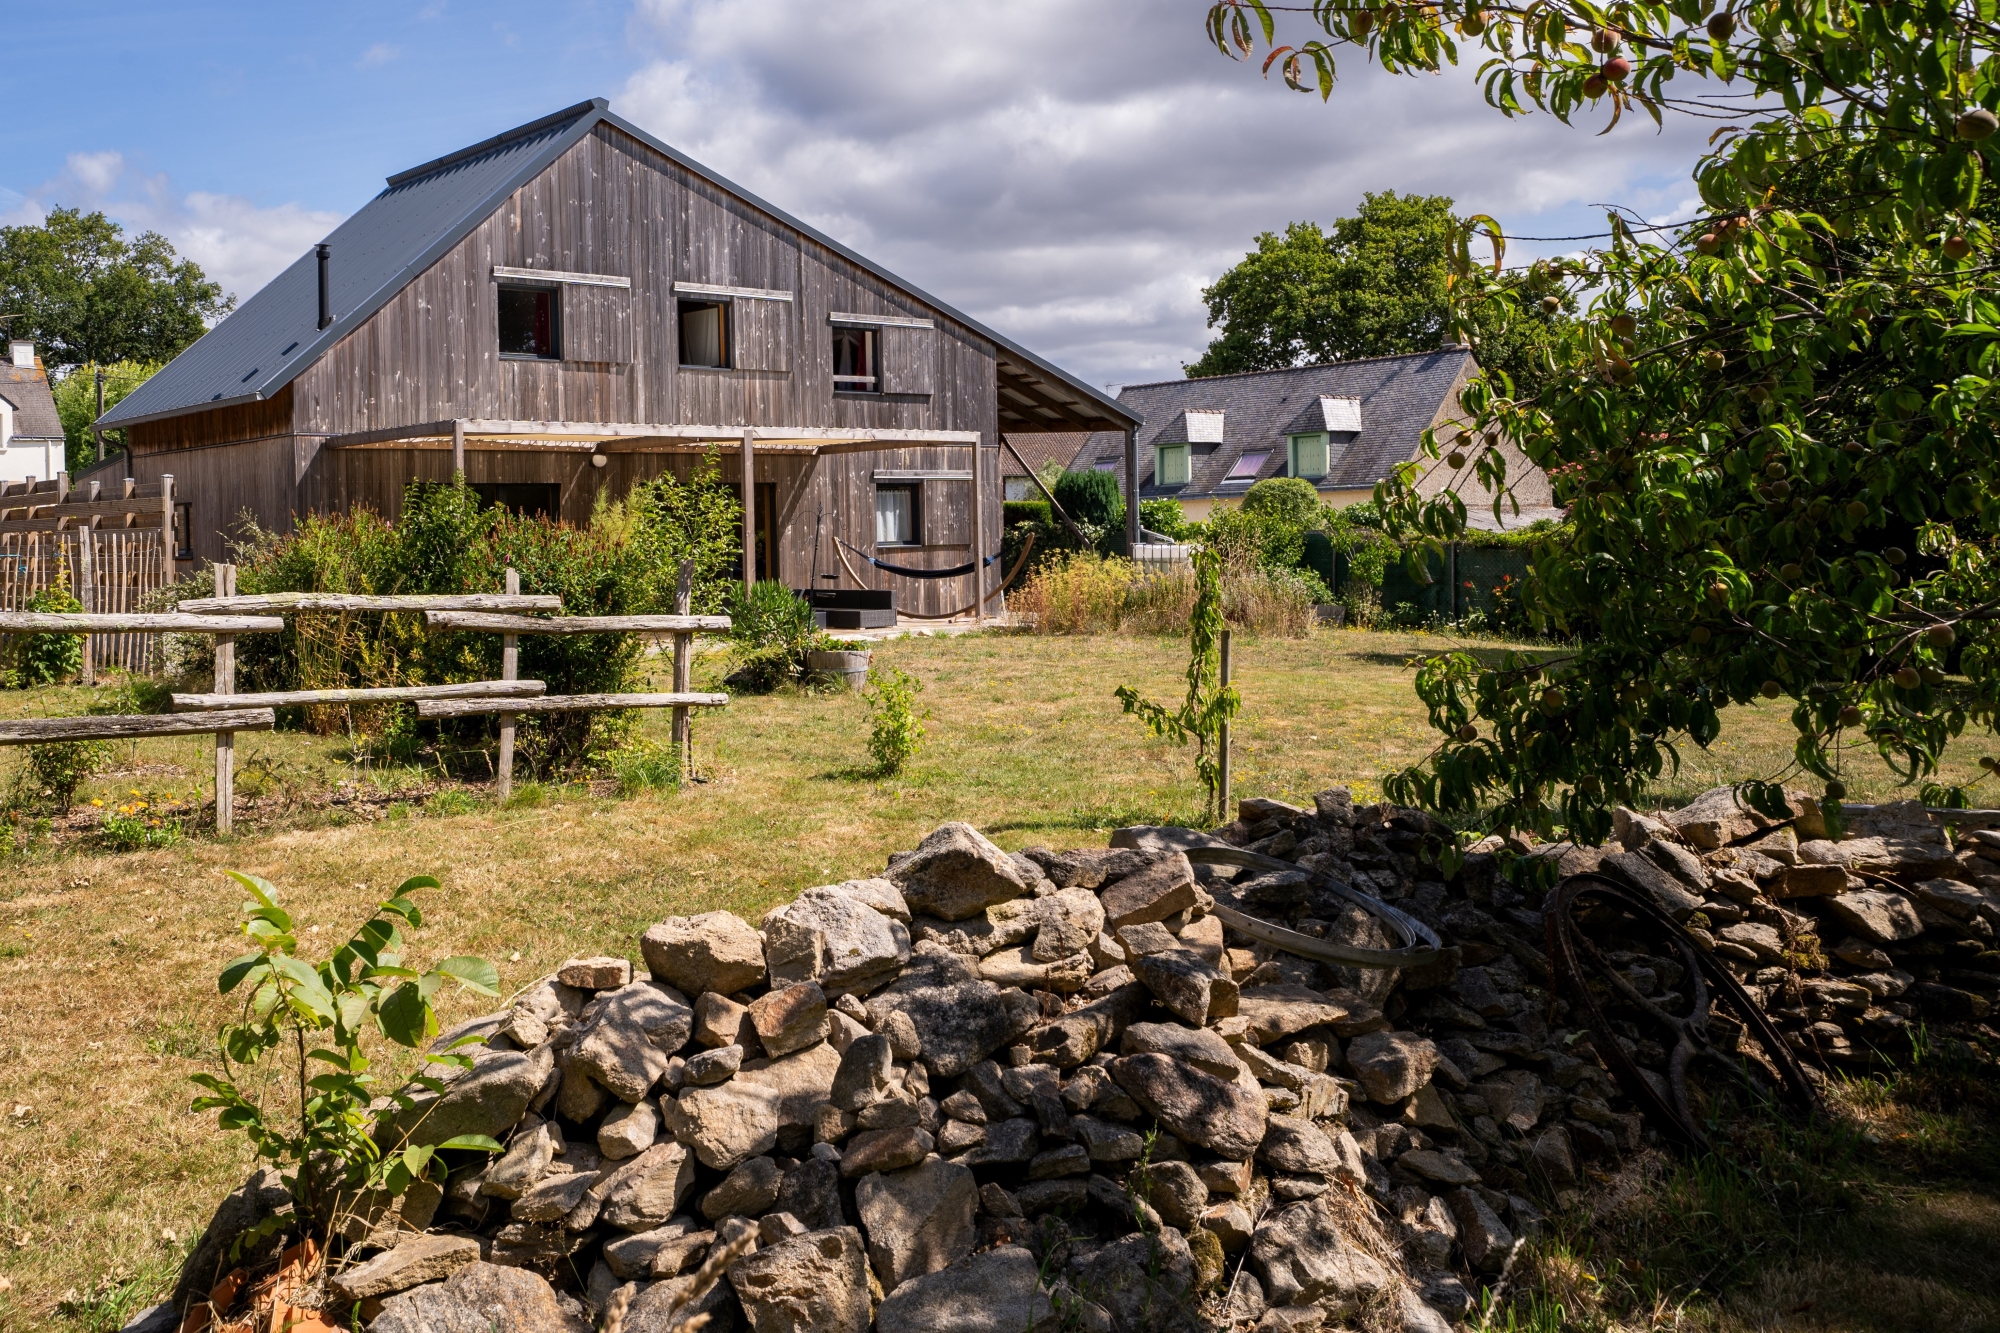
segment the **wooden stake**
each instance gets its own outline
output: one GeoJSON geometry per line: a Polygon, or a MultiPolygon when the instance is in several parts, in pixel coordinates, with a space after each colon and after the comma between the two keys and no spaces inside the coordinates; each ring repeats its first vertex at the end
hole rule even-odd
{"type": "MultiPolygon", "coordinates": [[[[692,632],[679,632],[674,635],[672,689],[676,693],[687,693],[691,687],[691,664],[692,632]]],[[[692,771],[690,709],[685,706],[676,706],[672,713],[672,743],[676,747],[681,773],[685,776],[692,771]]],[[[674,614],[683,616],[691,614],[691,604],[694,564],[693,560],[683,560],[678,568],[674,607],[674,614]]]]}
{"type": "MultiPolygon", "coordinates": [[[[1218,775],[1216,819],[1224,823],[1230,806],[1231,772],[1231,730],[1229,721],[1225,718],[1219,723],[1218,746],[1218,775]]],[[[1220,661],[1219,686],[1226,689],[1231,682],[1232,667],[1231,650],[1231,631],[1225,628],[1220,631],[1220,661]]]]}
{"type": "MultiPolygon", "coordinates": [[[[496,791],[499,802],[504,805],[510,797],[515,741],[515,713],[501,713],[499,717],[499,748],[496,781],[496,791]]],[[[502,681],[512,681],[518,678],[518,635],[507,634],[502,637],[502,681]]],[[[510,595],[520,594],[520,578],[517,570],[509,566],[505,572],[504,591],[510,595]]]]}
{"type": "Polygon", "coordinates": [[[463,482],[465,471],[465,422],[461,419],[455,419],[452,424],[452,446],[454,477],[455,481],[463,482]]]}
{"type": "MultiPolygon", "coordinates": [[[[234,732],[217,732],[215,742],[214,798],[215,802],[215,828],[218,836],[229,836],[233,831],[234,732]]],[[[214,642],[214,694],[229,695],[235,693],[234,635],[216,635],[214,642]]],[[[230,563],[219,563],[214,566],[217,597],[235,596],[237,567],[230,563]]]]}

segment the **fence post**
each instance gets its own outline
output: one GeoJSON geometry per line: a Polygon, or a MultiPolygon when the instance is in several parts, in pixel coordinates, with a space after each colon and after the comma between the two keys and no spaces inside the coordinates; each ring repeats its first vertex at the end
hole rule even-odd
{"type": "MultiPolygon", "coordinates": [[[[90,613],[97,611],[96,584],[94,561],[94,534],[91,527],[87,524],[78,529],[77,584],[76,595],[83,612],[90,613]]],[[[94,636],[85,634],[81,636],[82,648],[80,680],[84,686],[94,686],[94,636]]]]}
{"type": "MultiPolygon", "coordinates": [[[[500,713],[499,749],[496,782],[497,800],[504,805],[511,795],[511,779],[514,755],[516,714],[500,713]]],[[[510,681],[518,679],[518,635],[507,634],[502,636],[502,679],[510,681]]],[[[520,593],[520,575],[511,565],[505,571],[504,591],[511,595],[520,593]]]]}
{"type": "MultiPolygon", "coordinates": [[[[685,776],[692,771],[691,750],[691,709],[684,705],[676,705],[672,711],[672,743],[676,747],[681,774],[685,776]]],[[[688,631],[679,631],[674,634],[672,688],[677,693],[687,693],[691,686],[691,651],[693,634],[688,631]]],[[[691,615],[691,600],[694,565],[693,560],[684,560],[679,564],[673,612],[677,615],[691,615]]]]}
{"type": "MultiPolygon", "coordinates": [[[[215,738],[215,828],[218,836],[229,836],[233,830],[233,800],[234,732],[217,732],[215,738]]],[[[220,634],[214,638],[214,694],[234,694],[234,635],[220,634]]],[[[233,597],[236,593],[236,565],[229,563],[219,563],[214,566],[216,597],[233,597]]]]}
{"type": "MultiPolygon", "coordinates": [[[[1231,727],[1226,717],[1219,722],[1218,746],[1217,821],[1224,822],[1230,806],[1231,768],[1231,727]]],[[[1231,681],[1231,630],[1225,628],[1220,631],[1219,653],[1220,657],[1219,687],[1226,689],[1231,681]]]]}
{"type": "Polygon", "coordinates": [[[756,553],[755,530],[756,506],[754,467],[754,430],[746,427],[743,432],[741,450],[743,517],[742,539],[743,587],[746,599],[756,579],[755,559],[756,553]]]}

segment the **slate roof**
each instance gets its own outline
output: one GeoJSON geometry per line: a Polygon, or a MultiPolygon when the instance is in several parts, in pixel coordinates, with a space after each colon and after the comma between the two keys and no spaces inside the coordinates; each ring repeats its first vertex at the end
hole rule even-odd
{"type": "MultiPolygon", "coordinates": [[[[1047,463],[1053,461],[1067,468],[1083,444],[1091,437],[1084,433],[1048,433],[1007,431],[1005,435],[1007,441],[1028,465],[1037,472],[1047,463]]],[[[1002,476],[1025,476],[1013,454],[1002,451],[1002,476]]]]}
{"type": "Polygon", "coordinates": [[[1102,419],[1124,420],[1127,415],[1115,400],[700,164],[612,112],[606,99],[595,98],[388,178],[386,189],[329,234],[332,325],[318,330],[317,255],[309,251],[105,415],[103,425],[127,425],[238,402],[268,399],[490,216],[514,191],[529,182],[602,123],[617,128],[786,226],[814,240],[982,336],[1036,374],[1056,380],[1102,419]]]}
{"type": "MultiPolygon", "coordinates": [[[[1446,348],[1431,352],[1257,372],[1124,386],[1118,400],[1145,419],[1137,434],[1142,498],[1170,496],[1184,499],[1239,496],[1253,481],[1284,474],[1287,464],[1287,430],[1323,429],[1321,397],[1361,400],[1361,430],[1330,434],[1330,473],[1316,483],[1320,490],[1371,488],[1393,464],[1409,459],[1460,381],[1475,370],[1468,348],[1446,348]],[[1185,487],[1158,487],[1153,482],[1155,443],[1185,433],[1177,427],[1189,410],[1224,413],[1224,443],[1191,459],[1191,480],[1185,487]],[[1270,454],[1255,474],[1233,482],[1224,481],[1243,454],[1260,451],[1270,454]]],[[[1085,469],[1110,458],[1122,461],[1122,435],[1098,431],[1071,464],[1085,469]]]]}
{"type": "Polygon", "coordinates": [[[32,369],[17,368],[8,360],[0,360],[0,398],[5,398],[14,410],[14,434],[16,438],[42,440],[63,438],[63,431],[45,369],[39,363],[32,369]]]}

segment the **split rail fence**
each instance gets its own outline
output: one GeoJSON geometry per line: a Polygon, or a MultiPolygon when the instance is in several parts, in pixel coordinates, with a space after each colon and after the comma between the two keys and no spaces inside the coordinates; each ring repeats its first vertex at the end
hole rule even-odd
{"type": "MultiPolygon", "coordinates": [[[[561,611],[558,596],[520,594],[518,571],[505,571],[505,593],[446,596],[376,596],[294,593],[237,596],[234,564],[215,565],[215,596],[181,601],[173,613],[100,612],[48,613],[0,609],[0,633],[63,633],[133,637],[164,633],[208,634],[214,637],[214,681],[211,693],[172,695],[175,713],[0,720],[0,746],[211,733],[215,737],[215,828],[219,835],[233,831],[235,733],[273,729],[278,706],[413,701],[420,719],[499,714],[500,734],[495,786],[502,802],[511,794],[515,719],[519,714],[664,707],[673,709],[673,741],[686,765],[692,708],[725,706],[728,695],[691,691],[692,640],[698,632],[727,632],[729,617],[690,615],[692,563],[681,566],[674,615],[626,617],[535,616],[521,613],[561,611]],[[234,647],[238,634],[281,632],[285,615],[353,612],[423,613],[431,632],[488,631],[503,634],[502,679],[438,685],[236,693],[234,647]],[[543,681],[518,679],[518,635],[585,633],[669,634],[674,640],[674,688],[671,692],[550,696],[543,681]]],[[[171,501],[171,478],[162,493],[171,501]]]]}

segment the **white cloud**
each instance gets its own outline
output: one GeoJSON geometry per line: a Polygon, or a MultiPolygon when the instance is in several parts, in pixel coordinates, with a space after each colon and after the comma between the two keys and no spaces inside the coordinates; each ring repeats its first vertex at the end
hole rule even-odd
{"type": "Polygon", "coordinates": [[[632,33],[655,52],[614,98],[614,108],[708,165],[1095,382],[1172,378],[1209,340],[1199,290],[1248,249],[1258,232],[1351,213],[1366,190],[1440,192],[1527,235],[1560,213],[1564,230],[1599,230],[1577,206],[1632,202],[1653,216],[1682,215],[1703,127],[1673,124],[1663,136],[1633,122],[1600,140],[1595,123],[1567,129],[1544,115],[1509,121],[1483,104],[1467,68],[1438,77],[1394,78],[1350,59],[1329,103],[1291,93],[1206,45],[1199,7],[1167,8],[1141,0],[963,0],[948,6],[782,0],[640,0],[632,33]]]}
{"type": "Polygon", "coordinates": [[[357,68],[369,68],[382,66],[395,60],[402,55],[402,48],[393,44],[378,42],[368,47],[357,61],[357,68]]]}
{"type": "Polygon", "coordinates": [[[0,196],[0,205],[9,205],[0,220],[36,224],[56,205],[104,212],[131,234],[149,230],[164,234],[182,256],[194,260],[206,274],[240,299],[248,297],[340,222],[341,214],[307,209],[292,202],[268,207],[241,195],[177,191],[166,175],[137,172],[119,152],[107,151],[69,153],[63,171],[54,179],[21,195],[9,190],[0,196]]]}

